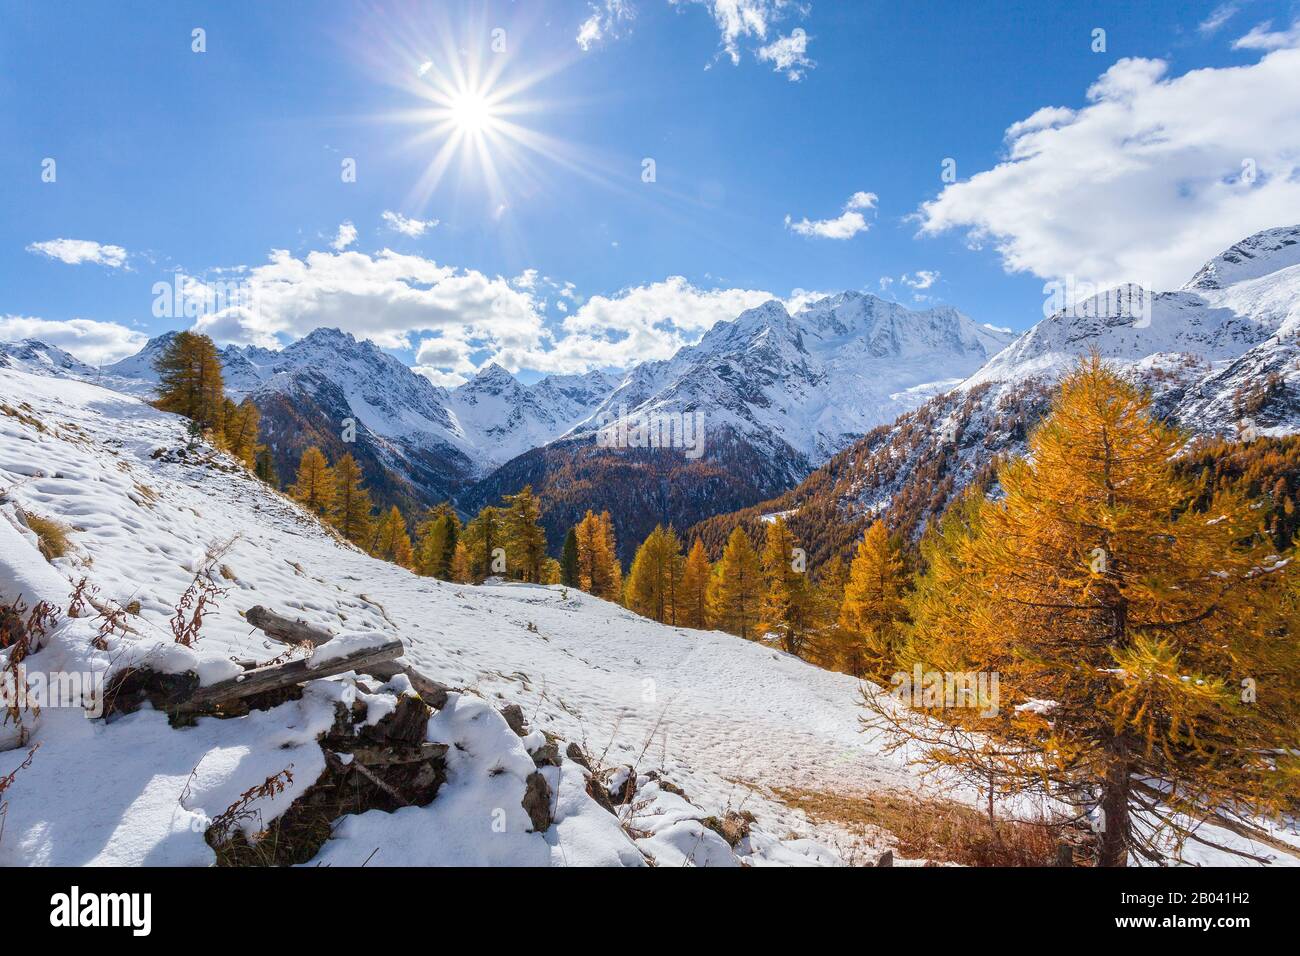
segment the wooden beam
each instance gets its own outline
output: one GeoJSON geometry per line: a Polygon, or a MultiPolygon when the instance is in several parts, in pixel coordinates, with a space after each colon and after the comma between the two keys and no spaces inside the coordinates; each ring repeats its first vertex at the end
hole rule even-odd
{"type": "Polygon", "coordinates": [[[282,643],[297,645],[309,643],[320,646],[332,640],[336,636],[322,628],[311,625],[304,621],[291,619],[259,605],[248,609],[244,616],[248,623],[265,632],[269,637],[282,643]]]}
{"type": "Polygon", "coordinates": [[[404,647],[398,638],[389,638],[380,645],[370,644],[313,666],[311,658],[297,660],[255,668],[233,678],[198,689],[191,695],[168,708],[180,711],[203,710],[242,698],[352,671],[361,671],[370,666],[393,660],[402,655],[404,647]]]}

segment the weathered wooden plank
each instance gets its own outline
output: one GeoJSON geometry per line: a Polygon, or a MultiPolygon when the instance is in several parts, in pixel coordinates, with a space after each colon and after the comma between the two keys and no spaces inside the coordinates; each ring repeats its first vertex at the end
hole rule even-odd
{"type": "Polygon", "coordinates": [[[252,695],[281,689],[308,681],[332,676],[354,670],[361,671],[368,667],[395,659],[403,654],[403,645],[399,639],[391,638],[380,644],[370,644],[313,665],[311,657],[252,669],[225,681],[199,688],[189,697],[173,705],[173,709],[184,711],[201,710],[252,695]]]}
{"type": "Polygon", "coordinates": [[[311,625],[303,621],[291,619],[259,605],[248,609],[244,616],[248,623],[265,632],[269,637],[280,642],[296,645],[309,643],[320,646],[332,640],[335,636],[322,628],[311,625]]]}

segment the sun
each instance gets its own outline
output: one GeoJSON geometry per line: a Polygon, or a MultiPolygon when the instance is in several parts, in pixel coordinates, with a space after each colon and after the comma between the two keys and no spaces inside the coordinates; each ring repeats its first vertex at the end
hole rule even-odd
{"type": "Polygon", "coordinates": [[[436,9],[428,23],[411,13],[380,17],[359,41],[359,49],[383,81],[404,93],[414,104],[370,116],[369,120],[406,127],[411,132],[397,144],[401,151],[413,154],[424,163],[408,194],[407,205],[418,210],[427,206],[437,194],[470,198],[484,197],[492,209],[508,208],[514,196],[544,194],[556,172],[610,185],[614,180],[603,162],[571,138],[554,136],[542,130],[556,110],[573,110],[582,97],[545,95],[542,90],[555,90],[554,79],[576,60],[577,54],[532,54],[543,45],[529,41],[539,24],[527,17],[500,29],[475,16],[459,21],[436,9]],[[529,51],[524,59],[517,59],[516,51],[529,51]]]}
{"type": "Polygon", "coordinates": [[[492,128],[496,117],[492,106],[486,97],[476,92],[466,91],[453,96],[448,106],[449,120],[454,127],[463,134],[480,134],[492,128]]]}

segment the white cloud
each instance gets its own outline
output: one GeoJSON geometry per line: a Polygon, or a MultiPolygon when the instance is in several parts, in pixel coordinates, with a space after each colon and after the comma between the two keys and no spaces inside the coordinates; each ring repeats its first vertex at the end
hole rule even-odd
{"type": "Polygon", "coordinates": [[[802,28],[796,28],[787,36],[779,37],[771,43],[758,49],[757,56],[761,60],[773,63],[775,72],[784,73],[790,81],[795,82],[802,80],[806,72],[815,67],[816,63],[807,56],[807,47],[810,39],[802,28]]]}
{"type": "Polygon", "coordinates": [[[635,10],[630,0],[600,0],[589,5],[590,13],[587,19],[581,23],[575,39],[580,48],[585,51],[607,39],[616,39],[626,33],[635,15],[635,10]]]}
{"type": "Polygon", "coordinates": [[[1029,272],[1049,280],[1073,276],[1108,287],[1130,280],[1157,289],[1177,288],[1206,260],[1254,231],[1295,222],[1300,208],[1300,49],[1284,49],[1268,54],[1257,63],[1238,67],[1199,69],[1169,78],[1162,60],[1124,59],[1111,66],[1087,92],[1088,105],[1075,111],[1050,107],[1009,128],[1006,160],[946,189],[918,210],[923,234],[963,229],[972,244],[992,243],[1009,272],[1029,272]]]}
{"type": "Polygon", "coordinates": [[[439,225],[439,219],[422,220],[415,218],[410,218],[396,212],[384,210],[381,217],[383,221],[390,229],[412,238],[417,238],[423,235],[426,231],[439,225]]]}
{"type": "MultiPolygon", "coordinates": [[[[439,385],[451,388],[472,376],[479,365],[492,360],[515,372],[524,367],[543,372],[581,372],[596,368],[626,367],[642,361],[670,358],[679,348],[696,343],[709,328],[776,297],[767,291],[735,288],[698,288],[680,275],[583,300],[572,285],[528,268],[513,278],[494,277],[386,249],[376,253],[314,251],[298,257],[284,250],[273,250],[267,263],[242,270],[239,304],[199,316],[194,326],[220,342],[252,343],[272,347],[322,326],[337,327],[387,348],[415,349],[414,369],[439,385]],[[557,308],[549,322],[545,314],[548,300],[557,308]]],[[[784,303],[794,310],[823,294],[796,290],[784,303]]]]}
{"type": "Polygon", "coordinates": [[[733,64],[739,64],[741,57],[740,45],[742,40],[765,41],[771,26],[782,19],[791,9],[805,16],[809,7],[789,0],[670,0],[671,4],[696,3],[706,6],[719,30],[721,47],[733,64]]]}
{"type": "Polygon", "coordinates": [[[349,246],[356,240],[358,233],[356,228],[351,221],[345,221],[339,225],[335,239],[330,244],[333,249],[337,251],[341,251],[349,246]]]}
{"type": "Polygon", "coordinates": [[[387,348],[410,348],[412,333],[443,331],[486,350],[534,350],[545,340],[538,301],[528,292],[516,289],[504,278],[438,264],[431,260],[386,249],[372,255],[356,252],[310,252],[300,259],[285,250],[273,250],[267,263],[248,269],[242,280],[240,304],[199,317],[195,327],[219,340],[267,344],[278,336],[298,337],[320,326],[337,327],[387,348]]]}
{"type": "Polygon", "coordinates": [[[1237,4],[1229,2],[1221,4],[1212,11],[1207,18],[1198,25],[1198,30],[1203,34],[1209,35],[1216,32],[1230,19],[1238,12],[1239,8],[1237,4]]]}
{"type": "Polygon", "coordinates": [[[939,271],[923,270],[918,270],[912,274],[903,274],[899,281],[915,290],[922,290],[929,289],[940,277],[939,271]]]}
{"type": "Polygon", "coordinates": [[[803,219],[795,222],[789,214],[784,219],[786,227],[797,234],[805,237],[841,240],[848,239],[869,229],[870,225],[863,214],[862,210],[873,210],[876,206],[878,198],[874,193],[860,191],[853,194],[846,203],[841,215],[833,219],[817,220],[803,219]]]}
{"type": "Polygon", "coordinates": [[[507,368],[527,367],[548,372],[582,372],[593,368],[626,367],[642,361],[667,359],[683,346],[694,344],[716,322],[733,319],[742,312],[776,297],[762,290],[698,288],[679,275],[661,281],[624,289],[615,294],[593,296],[566,316],[550,341],[551,347],[543,351],[505,350],[497,360],[507,368]]]}
{"type": "MultiPolygon", "coordinates": [[[[735,65],[741,62],[743,48],[750,47],[758,59],[772,63],[775,70],[795,82],[816,64],[806,56],[809,38],[800,28],[768,42],[769,35],[790,13],[806,18],[812,6],[804,0],[667,0],[671,6],[681,7],[696,5],[704,7],[713,20],[719,34],[720,55],[724,55],[735,65]]],[[[626,35],[635,16],[633,0],[593,0],[589,5],[589,15],[580,25],[575,40],[584,51],[603,42],[626,35]]]]}
{"type": "Polygon", "coordinates": [[[94,365],[108,364],[138,352],[148,338],[144,334],[116,323],[83,319],[55,320],[8,315],[0,317],[0,341],[12,342],[32,338],[67,351],[82,361],[94,365]]]}
{"type": "Polygon", "coordinates": [[[47,241],[32,243],[26,247],[27,251],[41,254],[68,264],[95,263],[112,268],[119,268],[125,265],[128,254],[123,247],[99,243],[94,241],[59,238],[47,241]]]}
{"type": "Polygon", "coordinates": [[[1272,23],[1270,21],[1256,25],[1248,33],[1234,41],[1233,48],[1239,50],[1274,50],[1294,47],[1300,44],[1300,21],[1293,22],[1290,28],[1284,31],[1272,31],[1272,23]]]}

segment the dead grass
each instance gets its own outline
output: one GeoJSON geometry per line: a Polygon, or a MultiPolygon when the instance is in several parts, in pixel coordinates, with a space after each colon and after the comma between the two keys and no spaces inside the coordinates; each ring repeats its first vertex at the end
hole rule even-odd
{"type": "Polygon", "coordinates": [[[802,810],[814,822],[836,824],[851,829],[879,828],[893,834],[898,840],[897,851],[902,857],[973,866],[1057,866],[1057,847],[1062,841],[1061,827],[1016,821],[999,821],[992,829],[985,814],[964,805],[896,792],[881,792],[863,796],[840,794],[796,788],[779,788],[774,794],[789,806],[802,810]]]}
{"type": "Polygon", "coordinates": [[[26,517],[28,527],[38,536],[40,552],[49,560],[65,556],[71,549],[69,537],[70,529],[57,521],[28,513],[26,517]]]}

